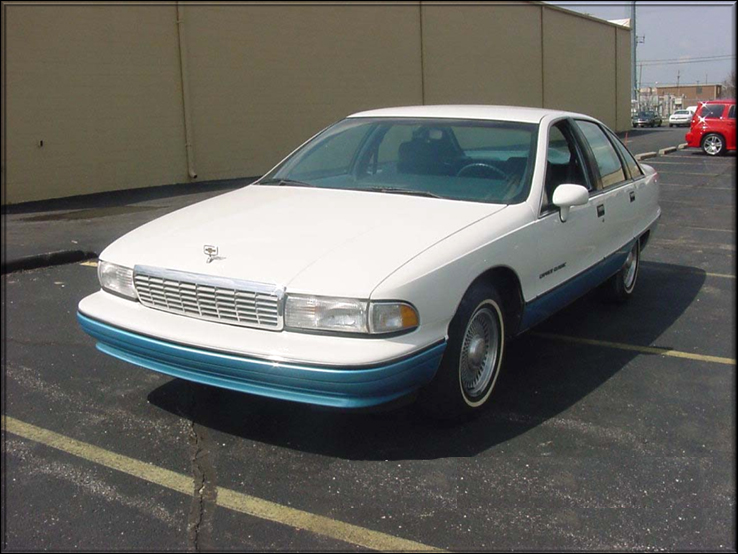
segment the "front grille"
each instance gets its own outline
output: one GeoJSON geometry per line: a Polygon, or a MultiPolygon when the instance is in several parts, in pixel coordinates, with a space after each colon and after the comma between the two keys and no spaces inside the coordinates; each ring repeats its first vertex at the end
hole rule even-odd
{"type": "Polygon", "coordinates": [[[283,289],[272,285],[205,275],[167,270],[145,266],[135,266],[134,271],[134,285],[142,304],[149,307],[196,318],[241,326],[275,330],[281,330],[283,326],[282,307],[283,289]]]}

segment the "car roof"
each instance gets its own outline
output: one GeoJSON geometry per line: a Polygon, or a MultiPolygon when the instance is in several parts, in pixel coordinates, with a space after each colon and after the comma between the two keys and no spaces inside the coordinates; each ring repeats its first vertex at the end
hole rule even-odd
{"type": "Polygon", "coordinates": [[[736,99],[714,99],[716,100],[711,100],[700,102],[703,104],[727,104],[736,103],[736,99]]]}
{"type": "Polygon", "coordinates": [[[355,113],[347,117],[354,118],[372,118],[377,117],[400,118],[436,118],[489,120],[534,123],[539,123],[545,116],[572,116],[590,118],[583,114],[556,110],[528,107],[485,105],[423,105],[416,106],[395,107],[371,110],[355,113]]]}

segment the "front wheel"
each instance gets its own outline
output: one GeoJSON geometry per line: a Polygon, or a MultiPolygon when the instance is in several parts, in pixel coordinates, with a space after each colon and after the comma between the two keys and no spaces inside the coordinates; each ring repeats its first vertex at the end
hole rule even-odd
{"type": "Polygon", "coordinates": [[[627,256],[623,266],[605,285],[606,299],[618,303],[623,303],[629,300],[633,294],[638,277],[640,262],[640,240],[637,238],[634,244],[627,256]]]}
{"type": "Polygon", "coordinates": [[[502,363],[505,340],[505,326],[501,300],[495,288],[487,284],[480,283],[469,289],[463,299],[450,325],[448,343],[439,369],[433,381],[421,391],[420,398],[421,407],[432,416],[442,419],[455,419],[476,414],[487,404],[497,381],[502,363]]]}
{"type": "Polygon", "coordinates": [[[721,155],[725,152],[725,147],[724,140],[722,136],[714,133],[710,133],[704,137],[702,144],[702,148],[704,153],[711,156],[716,156],[721,155]]]}

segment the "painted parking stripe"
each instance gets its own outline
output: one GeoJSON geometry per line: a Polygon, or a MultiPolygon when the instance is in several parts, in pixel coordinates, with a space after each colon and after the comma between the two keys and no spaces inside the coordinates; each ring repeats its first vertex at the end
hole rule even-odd
{"type": "Polygon", "coordinates": [[[660,175],[666,174],[687,175],[693,176],[712,177],[716,177],[726,175],[726,173],[708,173],[686,172],[676,171],[662,170],[658,170],[660,175]]]}
{"type": "Polygon", "coordinates": [[[705,184],[695,185],[689,185],[669,183],[661,183],[660,181],[659,186],[676,187],[687,188],[695,190],[709,191],[720,190],[728,190],[732,191],[735,190],[735,187],[712,187],[705,184]]]}
{"type": "Polygon", "coordinates": [[[735,209],[735,205],[708,204],[689,201],[668,200],[661,198],[659,200],[660,203],[666,203],[688,205],[705,208],[716,209],[735,209]]]}
{"type": "Polygon", "coordinates": [[[96,267],[98,266],[98,262],[93,260],[91,261],[87,261],[80,263],[80,265],[85,266],[92,267],[96,267]]]}
{"type": "Polygon", "coordinates": [[[735,229],[712,228],[695,226],[683,225],[667,223],[660,223],[660,227],[684,229],[700,230],[704,231],[717,232],[736,233],[735,229]]]}
{"type": "Polygon", "coordinates": [[[716,165],[730,165],[735,162],[731,160],[707,159],[692,159],[692,161],[672,161],[676,158],[689,159],[691,156],[676,156],[670,155],[662,159],[653,159],[649,164],[655,163],[670,164],[682,164],[686,165],[705,164],[723,161],[727,163],[719,163],[716,165]]]}
{"type": "Polygon", "coordinates": [[[649,262],[643,261],[644,270],[653,271],[651,270],[698,275],[704,275],[715,278],[736,279],[736,275],[706,272],[705,271],[697,268],[685,268],[661,267],[657,265],[653,265],[649,262]]]}
{"type": "Polygon", "coordinates": [[[575,337],[550,333],[538,332],[532,332],[534,336],[568,342],[598,346],[637,352],[647,354],[652,354],[693,360],[728,365],[736,365],[736,360],[724,357],[710,356],[678,351],[667,348],[634,345],[622,343],[575,337]]]}
{"type": "MultiPolygon", "coordinates": [[[[375,550],[441,552],[445,551],[416,542],[399,538],[386,534],[318,515],[288,507],[221,487],[217,487],[217,504],[221,507],[262,519],[275,522],[354,545],[375,550]]],[[[8,416],[2,416],[2,429],[13,434],[48,446],[86,460],[187,495],[192,496],[194,485],[191,477],[132,458],[29,424],[8,416]]]]}

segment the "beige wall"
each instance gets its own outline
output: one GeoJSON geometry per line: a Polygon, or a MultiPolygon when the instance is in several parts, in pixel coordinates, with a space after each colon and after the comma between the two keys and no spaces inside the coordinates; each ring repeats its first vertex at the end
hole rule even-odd
{"type": "Polygon", "coordinates": [[[515,5],[452,4],[423,6],[423,34],[426,104],[462,103],[542,106],[541,7],[526,3],[515,5]]]}
{"type": "Polygon", "coordinates": [[[544,9],[543,16],[544,94],[544,106],[548,107],[585,113],[602,121],[609,126],[615,127],[616,120],[615,37],[615,29],[584,18],[575,17],[556,10],[544,9]]]}
{"type": "Polygon", "coordinates": [[[100,6],[6,5],[7,50],[6,159],[7,202],[11,203],[111,190],[151,186],[157,184],[181,182],[185,179],[184,138],[174,6],[100,6]]]}
{"type": "Polygon", "coordinates": [[[96,192],[189,182],[185,142],[185,106],[182,92],[187,92],[192,134],[193,167],[199,181],[260,175],[318,129],[352,112],[376,107],[427,103],[479,103],[525,105],[567,109],[591,114],[618,130],[629,127],[629,31],[531,1],[515,5],[410,3],[381,5],[180,5],[185,50],[180,50],[176,5],[40,5],[4,4],[7,30],[3,61],[7,66],[7,159],[3,159],[4,204],[96,192]],[[184,54],[186,78],[180,72],[180,51],[184,54]]]}
{"type": "Polygon", "coordinates": [[[616,50],[617,54],[616,63],[617,89],[617,101],[616,105],[617,115],[617,121],[615,126],[613,127],[620,131],[631,129],[631,37],[630,30],[626,29],[616,29],[616,50]]]}
{"type": "Polygon", "coordinates": [[[199,180],[259,175],[279,161],[300,143],[327,125],[353,112],[377,107],[421,103],[420,30],[417,6],[306,6],[202,6],[188,6],[183,10],[187,36],[196,164],[199,180]]]}

